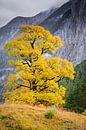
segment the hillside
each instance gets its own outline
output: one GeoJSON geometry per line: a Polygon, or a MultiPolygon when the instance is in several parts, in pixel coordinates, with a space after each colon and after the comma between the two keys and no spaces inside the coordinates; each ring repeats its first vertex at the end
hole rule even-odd
{"type": "Polygon", "coordinates": [[[86,116],[78,114],[72,112],[68,112],[59,110],[59,112],[57,109],[57,116],[53,119],[49,119],[45,118],[44,114],[47,110],[47,108],[39,107],[34,106],[32,107],[26,104],[18,105],[20,104],[3,104],[5,105],[0,105],[0,130],[86,130],[86,116]]]}

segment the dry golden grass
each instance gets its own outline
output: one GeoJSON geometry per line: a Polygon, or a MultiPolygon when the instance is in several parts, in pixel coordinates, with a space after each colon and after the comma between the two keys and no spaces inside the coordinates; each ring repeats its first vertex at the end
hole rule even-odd
{"type": "Polygon", "coordinates": [[[86,130],[86,116],[79,114],[77,114],[72,112],[62,111],[58,111],[57,109],[57,116],[53,119],[46,119],[44,115],[44,114],[47,110],[48,109],[44,107],[30,106],[26,104],[2,104],[4,105],[0,105],[0,130],[86,130]]]}
{"type": "Polygon", "coordinates": [[[58,112],[59,119],[62,119],[72,122],[77,126],[83,129],[80,130],[84,129],[82,130],[86,130],[86,116],[84,116],[80,114],[72,112],[62,111],[64,112],[58,112]]]}

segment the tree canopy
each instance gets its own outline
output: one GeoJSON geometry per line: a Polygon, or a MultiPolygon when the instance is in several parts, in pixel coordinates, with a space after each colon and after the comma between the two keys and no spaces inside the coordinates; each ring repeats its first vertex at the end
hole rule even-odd
{"type": "Polygon", "coordinates": [[[62,104],[64,103],[65,89],[62,85],[60,86],[59,87],[58,81],[63,78],[66,77],[67,77],[73,80],[74,78],[74,69],[72,63],[66,60],[59,57],[53,57],[52,55],[58,48],[63,46],[62,43],[62,41],[59,36],[54,36],[48,31],[43,28],[44,27],[32,25],[28,25],[26,26],[22,26],[20,29],[20,35],[9,42],[5,44],[4,48],[12,59],[8,61],[10,65],[15,66],[13,73],[9,74],[7,83],[5,86],[7,90],[4,96],[6,100],[17,101],[32,103],[45,104],[45,105],[48,104],[53,105],[51,104],[57,105],[62,104]],[[46,58],[45,54],[51,54],[51,57],[48,57],[46,58]]]}

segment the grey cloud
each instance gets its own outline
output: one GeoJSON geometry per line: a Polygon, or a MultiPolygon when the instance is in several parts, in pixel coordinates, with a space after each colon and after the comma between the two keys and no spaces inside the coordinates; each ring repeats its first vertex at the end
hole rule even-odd
{"type": "Polygon", "coordinates": [[[59,6],[65,2],[69,0],[0,0],[0,26],[3,26],[4,25],[13,18],[17,16],[28,16],[26,17],[32,16],[40,12],[48,9],[52,6],[56,4],[58,5],[56,6],[59,6]]]}

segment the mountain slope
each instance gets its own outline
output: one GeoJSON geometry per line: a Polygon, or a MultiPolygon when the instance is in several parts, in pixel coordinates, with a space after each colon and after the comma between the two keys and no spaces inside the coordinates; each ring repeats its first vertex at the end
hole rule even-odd
{"type": "Polygon", "coordinates": [[[64,46],[63,48],[56,51],[55,56],[59,56],[65,58],[74,63],[74,65],[76,65],[82,61],[86,59],[86,12],[86,0],[70,0],[70,1],[66,3],[62,6],[59,8],[54,8],[50,10],[40,13],[39,14],[35,16],[30,18],[20,17],[15,18],[5,26],[0,29],[0,57],[1,61],[0,68],[0,80],[4,79],[4,74],[6,78],[6,76],[12,69],[9,68],[9,70],[6,68],[8,68],[7,63],[8,56],[7,55],[3,50],[3,46],[6,42],[10,40],[19,34],[19,27],[22,25],[31,24],[35,24],[43,26],[50,31],[53,34],[61,35],[59,36],[62,38],[64,46]],[[2,73],[2,68],[7,71],[2,73]]]}
{"type": "Polygon", "coordinates": [[[77,64],[86,59],[86,28],[86,1],[84,0],[76,0],[74,1],[72,0],[63,5],[61,8],[57,9],[54,13],[41,23],[41,25],[48,29],[54,34],[60,35],[61,39],[62,38],[64,46],[62,49],[58,50],[57,51],[55,55],[58,56],[60,56],[67,59],[71,61],[75,64],[77,64]]]}
{"type": "MultiPolygon", "coordinates": [[[[82,0],[75,0],[77,1],[72,1],[70,13],[70,17],[63,20],[62,21],[58,29],[55,30],[57,30],[56,33],[57,34],[59,33],[61,37],[62,37],[64,42],[64,46],[60,52],[58,51],[57,50],[57,55],[59,55],[66,58],[71,61],[75,64],[77,64],[86,59],[86,36],[85,38],[86,34],[86,12],[85,14],[86,10],[86,1],[82,0]]],[[[67,12],[68,14],[68,11],[67,12]]]]}

